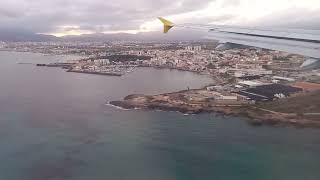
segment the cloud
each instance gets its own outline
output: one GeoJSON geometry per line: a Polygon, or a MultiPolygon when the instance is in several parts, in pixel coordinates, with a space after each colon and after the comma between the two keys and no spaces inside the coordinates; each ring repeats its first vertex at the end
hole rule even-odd
{"type": "Polygon", "coordinates": [[[14,28],[25,29],[39,33],[68,34],[75,34],[99,32],[122,31],[144,31],[158,29],[161,25],[155,18],[159,16],[166,16],[178,23],[204,23],[239,25],[262,25],[277,26],[294,27],[298,26],[314,28],[319,28],[319,23],[320,5],[319,0],[247,0],[175,0],[159,0],[155,1],[149,0],[119,0],[113,1],[97,0],[1,0],[0,5],[0,27],[10,27],[14,28]]]}
{"type": "Polygon", "coordinates": [[[22,15],[23,14],[21,14],[18,12],[8,10],[2,7],[1,6],[0,13],[0,18],[16,18],[22,15]]]}
{"type": "Polygon", "coordinates": [[[198,1],[188,0],[178,0],[174,1],[168,0],[160,0],[156,1],[144,0],[119,0],[115,1],[95,0],[40,0],[1,0],[0,5],[0,21],[3,23],[0,26],[21,27],[40,33],[53,32],[63,29],[64,26],[76,26],[85,30],[91,30],[94,32],[98,32],[112,30],[123,30],[138,29],[142,23],[161,15],[167,14],[182,13],[199,9],[206,7],[211,0],[202,0],[198,1]]]}
{"type": "Polygon", "coordinates": [[[305,1],[297,0],[267,0],[269,1],[261,0],[217,0],[209,7],[205,10],[201,12],[201,16],[205,16],[212,17],[220,15],[227,15],[233,18],[223,19],[218,23],[231,25],[250,26],[275,26],[303,28],[317,27],[320,21],[320,0],[303,0],[305,1]]]}
{"type": "Polygon", "coordinates": [[[316,10],[312,10],[303,8],[295,7],[296,8],[288,9],[284,10],[280,12],[277,12],[269,16],[266,16],[253,21],[253,24],[256,24],[260,26],[272,26],[281,27],[294,28],[298,28],[315,29],[320,30],[320,9],[316,10]],[[276,22],[275,20],[276,17],[276,22]]]}

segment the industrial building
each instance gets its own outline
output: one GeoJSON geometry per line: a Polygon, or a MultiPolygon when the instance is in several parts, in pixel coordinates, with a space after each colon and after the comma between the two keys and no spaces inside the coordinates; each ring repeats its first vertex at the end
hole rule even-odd
{"type": "Polygon", "coordinates": [[[268,85],[264,85],[251,88],[244,90],[238,92],[238,94],[245,97],[250,100],[259,101],[264,101],[276,99],[283,97],[287,97],[295,93],[302,92],[303,90],[304,89],[285,85],[278,84],[272,84],[268,85]]]}

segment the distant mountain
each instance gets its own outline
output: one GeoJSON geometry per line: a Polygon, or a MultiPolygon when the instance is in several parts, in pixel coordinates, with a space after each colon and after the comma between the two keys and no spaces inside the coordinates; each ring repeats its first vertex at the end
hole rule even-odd
{"type": "Polygon", "coordinates": [[[161,41],[165,42],[172,41],[181,41],[198,40],[203,38],[206,34],[206,32],[186,30],[172,30],[172,32],[165,34],[159,31],[155,32],[146,32],[135,34],[120,33],[114,34],[94,33],[96,34],[86,34],[75,36],[77,35],[72,35],[61,37],[57,37],[50,35],[39,34],[24,30],[8,29],[0,29],[0,41],[10,41],[15,42],[32,41],[36,42],[57,41],[72,41],[91,42],[95,42],[118,41],[161,41]]]}
{"type": "Polygon", "coordinates": [[[162,32],[146,32],[135,34],[120,33],[114,34],[107,34],[101,33],[89,34],[85,34],[78,36],[66,36],[62,37],[62,40],[67,41],[83,41],[88,42],[93,41],[97,42],[112,41],[162,41],[181,41],[198,40],[203,38],[206,34],[206,32],[182,30],[177,30],[171,32],[167,34],[163,34],[162,32]]]}
{"type": "Polygon", "coordinates": [[[32,41],[39,42],[48,41],[56,41],[60,39],[56,37],[49,35],[38,34],[25,30],[10,29],[6,29],[2,28],[1,30],[0,28],[0,41],[9,41],[13,42],[32,41]]]}

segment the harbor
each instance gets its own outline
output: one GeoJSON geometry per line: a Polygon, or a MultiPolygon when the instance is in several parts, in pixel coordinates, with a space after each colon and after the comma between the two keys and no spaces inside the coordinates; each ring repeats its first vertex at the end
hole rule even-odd
{"type": "Polygon", "coordinates": [[[138,66],[134,65],[105,65],[107,64],[97,66],[93,65],[86,65],[80,66],[75,63],[71,62],[58,62],[57,63],[53,63],[45,64],[41,63],[35,64],[36,66],[41,67],[57,67],[65,69],[67,69],[67,72],[81,73],[90,74],[102,75],[113,76],[121,76],[127,73],[130,73],[138,66]]]}
{"type": "Polygon", "coordinates": [[[68,70],[67,72],[81,73],[88,74],[104,75],[113,76],[120,76],[124,75],[122,73],[110,72],[105,72],[91,71],[81,70],[83,71],[77,70],[68,70]]]}

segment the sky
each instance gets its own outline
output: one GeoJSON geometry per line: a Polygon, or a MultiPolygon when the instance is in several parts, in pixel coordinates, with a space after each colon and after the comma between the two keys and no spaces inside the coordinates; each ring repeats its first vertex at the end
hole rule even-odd
{"type": "Polygon", "coordinates": [[[271,26],[295,28],[316,29],[320,29],[320,0],[174,0],[118,0],[114,1],[102,0],[0,0],[0,28],[8,28],[28,30],[36,33],[49,34],[58,36],[87,34],[94,33],[116,33],[120,32],[133,33],[153,31],[160,31],[161,24],[156,18],[160,16],[166,17],[176,23],[214,24],[225,25],[250,26],[271,26]]]}

